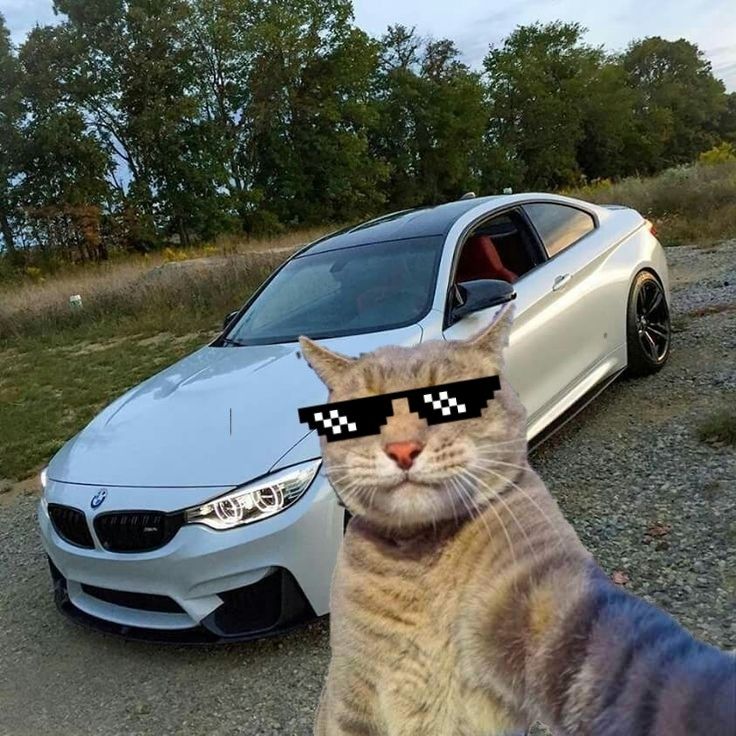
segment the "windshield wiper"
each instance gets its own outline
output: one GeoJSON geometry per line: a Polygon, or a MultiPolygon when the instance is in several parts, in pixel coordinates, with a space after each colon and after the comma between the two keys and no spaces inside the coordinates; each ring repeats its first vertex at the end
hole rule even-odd
{"type": "Polygon", "coordinates": [[[242,347],[246,345],[245,343],[227,337],[223,337],[220,341],[222,345],[226,345],[233,346],[242,347]]]}

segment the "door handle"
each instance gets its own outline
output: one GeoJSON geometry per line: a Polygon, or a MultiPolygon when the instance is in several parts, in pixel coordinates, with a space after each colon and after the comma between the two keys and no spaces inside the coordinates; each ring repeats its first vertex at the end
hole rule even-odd
{"type": "Polygon", "coordinates": [[[570,282],[572,278],[572,274],[568,273],[567,274],[561,275],[556,276],[553,283],[552,290],[557,291],[565,287],[570,282]]]}

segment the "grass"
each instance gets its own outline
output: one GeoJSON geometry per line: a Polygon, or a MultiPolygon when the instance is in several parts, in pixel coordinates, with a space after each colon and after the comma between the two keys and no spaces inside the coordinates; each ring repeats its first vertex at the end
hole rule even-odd
{"type": "Polygon", "coordinates": [[[732,409],[726,409],[715,412],[701,421],[697,429],[698,438],[704,442],[718,446],[727,445],[736,446],[736,411],[732,409]]]}
{"type": "Polygon", "coordinates": [[[140,334],[95,341],[72,341],[63,333],[48,345],[44,340],[26,339],[0,352],[0,479],[20,479],[39,469],[65,442],[92,419],[96,413],[114,398],[152,374],[172,363],[206,342],[212,333],[204,331],[186,334],[160,333],[154,336],[140,334]]]}
{"type": "Polygon", "coordinates": [[[564,191],[568,195],[601,204],[619,204],[635,208],[655,223],[661,241],[666,245],[676,245],[694,243],[705,245],[722,240],[736,237],[736,162],[727,162],[714,165],[694,165],[670,169],[654,177],[630,177],[615,183],[606,180],[575,189],[564,191]]]}
{"type": "Polygon", "coordinates": [[[207,247],[192,251],[167,251],[150,257],[138,256],[70,268],[58,274],[24,279],[22,283],[4,287],[0,293],[0,347],[12,340],[30,336],[49,337],[63,330],[76,329],[81,337],[115,334],[129,326],[135,331],[163,331],[174,327],[189,330],[211,327],[213,318],[220,322],[225,314],[240,306],[246,297],[279,264],[300,245],[324,233],[324,229],[296,233],[275,240],[250,242],[238,248],[227,242],[219,248],[207,247]],[[70,307],[69,297],[78,294],[82,299],[82,309],[70,307]]]}
{"type": "Polygon", "coordinates": [[[179,260],[181,256],[127,259],[94,267],[79,268],[38,283],[26,283],[0,293],[0,480],[21,479],[40,469],[67,439],[79,431],[110,401],[149,376],[185,356],[217,334],[225,314],[240,306],[277,265],[299,244],[320,234],[313,232],[270,243],[270,251],[250,246],[217,258],[205,252],[195,252],[196,259],[179,260]],[[70,309],[68,295],[82,294],[83,309],[70,309]]]}

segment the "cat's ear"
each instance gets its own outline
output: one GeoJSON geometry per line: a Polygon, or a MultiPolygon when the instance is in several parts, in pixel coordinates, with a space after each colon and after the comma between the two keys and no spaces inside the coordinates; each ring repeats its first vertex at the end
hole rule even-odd
{"type": "Polygon", "coordinates": [[[320,378],[328,387],[332,385],[332,378],[347,368],[354,362],[353,358],[332,351],[318,344],[305,336],[300,336],[299,342],[303,355],[307,362],[320,378]]]}
{"type": "Polygon", "coordinates": [[[508,303],[495,315],[494,322],[463,342],[466,346],[501,357],[504,348],[508,345],[515,309],[513,303],[508,303]]]}

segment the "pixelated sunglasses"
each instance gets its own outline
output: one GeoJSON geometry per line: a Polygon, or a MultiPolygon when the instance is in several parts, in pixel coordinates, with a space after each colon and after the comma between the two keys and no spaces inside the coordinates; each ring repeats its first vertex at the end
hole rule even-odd
{"type": "Polygon", "coordinates": [[[379,434],[388,417],[393,415],[392,399],[406,398],[411,412],[416,413],[430,425],[480,417],[482,411],[500,388],[499,375],[491,376],[356,399],[301,408],[298,412],[300,421],[316,431],[328,441],[336,441],[379,434]]]}

